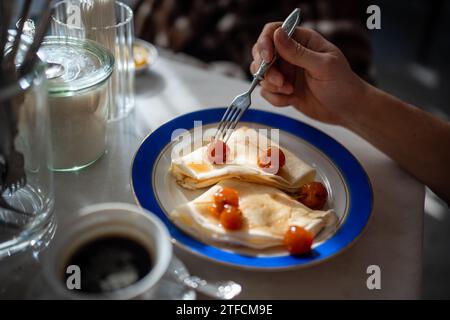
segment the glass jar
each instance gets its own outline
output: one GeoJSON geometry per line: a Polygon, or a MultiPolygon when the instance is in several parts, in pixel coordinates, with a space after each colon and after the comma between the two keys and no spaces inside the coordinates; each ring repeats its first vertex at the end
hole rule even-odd
{"type": "MultiPolygon", "coordinates": [[[[52,165],[50,148],[49,123],[49,113],[44,65],[39,65],[33,70],[16,81],[0,87],[0,258],[4,257],[31,247],[39,248],[47,244],[53,235],[55,230],[53,211],[54,206],[53,175],[49,169],[52,165]]],[[[13,40],[13,32],[10,32],[10,40],[13,40]]],[[[18,60],[22,52],[18,52],[18,60]]],[[[24,42],[22,46],[30,45],[24,42]]],[[[7,45],[5,53],[9,50],[7,45]]]]}
{"type": "Polygon", "coordinates": [[[107,50],[94,41],[71,38],[62,38],[51,36],[46,37],[39,51],[39,57],[50,65],[47,72],[50,115],[52,128],[51,137],[53,148],[53,170],[60,171],[74,171],[88,166],[96,161],[106,152],[106,133],[108,110],[108,83],[114,67],[114,58],[107,50]]]}
{"type": "Polygon", "coordinates": [[[89,39],[98,42],[106,48],[113,54],[115,61],[115,69],[111,77],[110,88],[109,111],[109,121],[118,120],[124,118],[134,109],[135,103],[134,81],[135,73],[135,67],[133,55],[134,30],[133,19],[133,12],[131,8],[125,4],[119,1],[93,1],[77,0],[65,1],[58,2],[54,6],[51,27],[51,34],[61,37],[73,37],[81,39],[89,39]]]}

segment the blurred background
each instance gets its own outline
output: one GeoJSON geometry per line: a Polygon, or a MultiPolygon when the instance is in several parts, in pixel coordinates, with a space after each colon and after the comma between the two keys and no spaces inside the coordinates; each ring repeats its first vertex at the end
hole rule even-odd
{"type": "MultiPolygon", "coordinates": [[[[248,67],[251,61],[251,48],[266,22],[283,20],[296,6],[302,9],[302,25],[314,28],[339,47],[346,56],[355,72],[368,81],[406,101],[445,119],[450,119],[450,64],[448,60],[450,56],[450,1],[438,0],[406,0],[388,1],[340,0],[290,0],[268,1],[246,0],[123,0],[134,8],[136,36],[168,50],[185,61],[233,77],[250,78],[248,67]],[[381,30],[370,30],[366,29],[367,7],[370,3],[381,7],[381,30]]],[[[423,298],[450,298],[450,209],[438,198],[427,189],[425,209],[423,298]]]]}

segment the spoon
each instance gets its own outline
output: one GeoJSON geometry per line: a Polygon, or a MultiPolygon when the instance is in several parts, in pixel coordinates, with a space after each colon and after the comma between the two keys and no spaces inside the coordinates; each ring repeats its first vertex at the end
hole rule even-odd
{"type": "Polygon", "coordinates": [[[216,299],[227,300],[232,299],[241,293],[242,289],[241,285],[233,281],[225,281],[209,282],[201,278],[194,276],[189,275],[186,269],[176,269],[174,272],[177,281],[178,281],[185,286],[205,295],[216,299]]]}

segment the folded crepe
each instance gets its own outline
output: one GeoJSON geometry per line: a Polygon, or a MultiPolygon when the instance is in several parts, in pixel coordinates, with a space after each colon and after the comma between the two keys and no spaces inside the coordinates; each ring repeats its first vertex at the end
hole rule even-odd
{"type": "Polygon", "coordinates": [[[197,189],[211,186],[224,179],[235,178],[251,182],[263,184],[275,187],[291,193],[296,192],[302,185],[313,181],[315,176],[315,170],[293,154],[288,150],[280,148],[285,155],[286,163],[277,174],[269,173],[258,166],[258,155],[266,150],[268,146],[279,146],[264,135],[251,128],[241,127],[233,132],[227,144],[230,148],[230,152],[227,156],[226,163],[220,165],[214,164],[208,159],[207,146],[204,146],[186,155],[172,159],[170,171],[180,185],[188,189],[197,189]]]}
{"type": "Polygon", "coordinates": [[[284,234],[290,226],[300,226],[311,232],[314,237],[326,226],[337,223],[336,215],[333,210],[320,211],[310,209],[278,189],[268,186],[231,179],[222,181],[214,186],[197,198],[177,208],[170,213],[171,220],[185,232],[206,242],[212,240],[229,244],[239,245],[255,249],[261,249],[282,246],[284,234]],[[242,213],[244,220],[242,229],[234,231],[226,230],[220,225],[220,221],[209,213],[208,209],[214,202],[214,194],[222,187],[228,187],[237,191],[239,198],[239,209],[242,213]]]}

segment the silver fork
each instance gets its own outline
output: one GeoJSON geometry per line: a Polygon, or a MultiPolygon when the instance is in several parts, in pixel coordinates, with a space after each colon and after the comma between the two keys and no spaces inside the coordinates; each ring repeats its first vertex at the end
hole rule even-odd
{"type": "MultiPolygon", "coordinates": [[[[263,79],[266,72],[275,61],[278,55],[274,53],[273,59],[269,62],[263,61],[254,76],[249,89],[245,92],[235,97],[230,105],[225,112],[220,122],[216,133],[214,137],[214,141],[221,140],[226,143],[234,129],[235,129],[245,111],[251,106],[251,95],[253,91],[259,83],[263,79]]],[[[300,9],[296,8],[285,20],[282,25],[282,29],[291,37],[300,20],[300,9]]]]}

